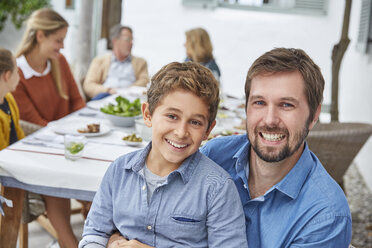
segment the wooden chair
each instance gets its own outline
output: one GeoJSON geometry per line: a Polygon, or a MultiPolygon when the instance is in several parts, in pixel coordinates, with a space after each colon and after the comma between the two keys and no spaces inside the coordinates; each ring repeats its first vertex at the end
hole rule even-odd
{"type": "Polygon", "coordinates": [[[332,122],[330,123],[317,123],[314,128],[310,132],[307,138],[307,140],[310,150],[312,150],[320,160],[327,171],[343,189],[343,176],[355,157],[368,139],[372,133],[372,125],[363,123],[348,123],[332,122]]]}

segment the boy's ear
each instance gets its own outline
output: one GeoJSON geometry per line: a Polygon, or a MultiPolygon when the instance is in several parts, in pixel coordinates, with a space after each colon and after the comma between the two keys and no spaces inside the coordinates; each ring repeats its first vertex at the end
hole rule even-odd
{"type": "Polygon", "coordinates": [[[216,124],[216,120],[214,120],[211,124],[210,126],[206,132],[203,138],[203,140],[207,140],[210,133],[215,126],[216,124]]]}
{"type": "Polygon", "coordinates": [[[151,115],[149,110],[149,106],[148,102],[144,102],[141,107],[143,117],[145,125],[148,127],[151,127],[152,125],[151,119],[151,115]]]}
{"type": "Polygon", "coordinates": [[[7,71],[5,72],[1,75],[2,79],[6,82],[8,81],[12,73],[11,71],[7,71]]]}

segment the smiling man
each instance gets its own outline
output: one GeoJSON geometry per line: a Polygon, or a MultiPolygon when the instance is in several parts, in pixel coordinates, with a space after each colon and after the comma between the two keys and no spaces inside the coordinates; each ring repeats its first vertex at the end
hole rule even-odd
{"type": "Polygon", "coordinates": [[[276,48],[266,53],[257,59],[249,69],[245,86],[247,119],[246,123],[247,135],[224,137],[210,140],[201,151],[230,173],[238,189],[245,213],[248,247],[348,247],[351,239],[351,216],[347,201],[342,190],[326,171],[317,158],[309,149],[305,139],[317,121],[320,113],[324,84],[324,80],[319,68],[304,51],[297,49],[276,48]]]}
{"type": "Polygon", "coordinates": [[[131,86],[145,86],[149,82],[149,78],[147,66],[147,62],[142,58],[134,56],[131,53],[133,45],[133,32],[130,27],[117,24],[110,29],[110,35],[113,48],[111,53],[95,57],[90,66],[83,84],[83,88],[85,93],[89,99],[97,100],[108,96],[117,93],[118,90],[127,88],[131,86]]]}

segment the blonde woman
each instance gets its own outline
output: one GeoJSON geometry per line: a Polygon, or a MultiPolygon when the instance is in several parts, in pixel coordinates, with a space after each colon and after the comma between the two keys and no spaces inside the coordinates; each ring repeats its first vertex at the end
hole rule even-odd
{"type": "MultiPolygon", "coordinates": [[[[20,115],[21,119],[44,126],[50,121],[56,120],[85,106],[85,102],[80,95],[76,84],[67,62],[63,55],[59,51],[63,46],[68,27],[68,23],[64,18],[54,11],[50,9],[40,9],[32,14],[27,22],[27,27],[24,37],[16,54],[20,77],[20,81],[14,94],[15,98],[20,110],[20,115]]],[[[46,206],[48,217],[57,232],[59,246],[71,248],[77,247],[78,242],[73,233],[70,223],[70,200],[68,199],[49,196],[43,196],[46,206]]]]}
{"type": "Polygon", "coordinates": [[[218,65],[217,65],[213,56],[213,49],[211,41],[207,31],[202,28],[197,28],[186,31],[186,42],[185,44],[187,57],[184,62],[191,61],[197,62],[211,70],[216,79],[219,81],[221,74],[218,65]]]}
{"type": "Polygon", "coordinates": [[[40,9],[32,14],[27,23],[27,28],[22,41],[16,54],[20,77],[20,82],[14,94],[15,98],[20,110],[20,116],[22,120],[28,121],[43,126],[47,126],[48,122],[59,119],[64,116],[85,106],[85,103],[80,94],[68,64],[65,58],[59,51],[64,45],[64,41],[68,27],[68,23],[64,18],[54,11],[50,9],[40,9]]]}

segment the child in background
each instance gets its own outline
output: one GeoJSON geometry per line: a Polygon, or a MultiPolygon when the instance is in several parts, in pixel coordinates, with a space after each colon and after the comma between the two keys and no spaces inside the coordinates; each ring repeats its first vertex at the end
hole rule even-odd
{"type": "Polygon", "coordinates": [[[221,167],[199,152],[200,143],[206,139],[214,126],[219,100],[219,89],[217,81],[206,67],[194,62],[180,63],[174,62],[165,66],[153,76],[147,95],[147,102],[142,105],[142,112],[145,124],[152,129],[152,141],[146,148],[120,157],[110,165],[95,196],[84,227],[83,239],[79,244],[80,248],[105,247],[110,237],[116,230],[127,239],[118,241],[139,247],[243,247],[247,247],[245,221],[239,195],[231,178],[221,167]]]}
{"type": "MultiPolygon", "coordinates": [[[[11,93],[10,92],[15,90],[18,84],[19,80],[18,70],[16,65],[15,58],[10,51],[6,49],[0,48],[0,150],[1,150],[21,139],[25,136],[19,124],[19,111],[16,103],[11,93]]],[[[1,204],[5,203],[8,207],[12,206],[11,201],[6,200],[5,198],[0,195],[0,214],[5,215],[1,204]]]]}
{"type": "Polygon", "coordinates": [[[19,124],[19,111],[16,103],[11,93],[10,92],[15,90],[18,84],[19,80],[19,75],[14,56],[12,54],[9,50],[0,48],[0,110],[0,150],[1,150],[10,145],[23,138],[24,134],[19,124]]]}

